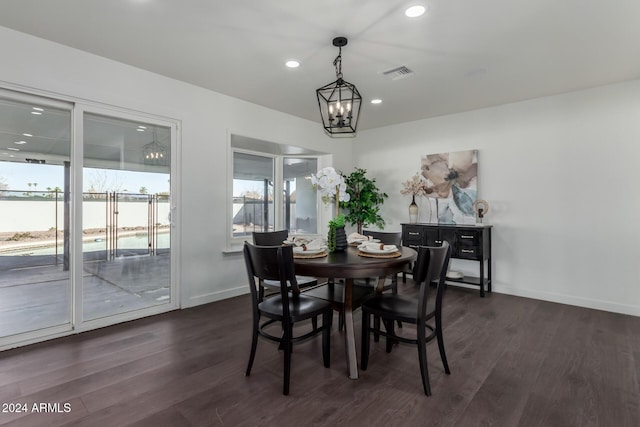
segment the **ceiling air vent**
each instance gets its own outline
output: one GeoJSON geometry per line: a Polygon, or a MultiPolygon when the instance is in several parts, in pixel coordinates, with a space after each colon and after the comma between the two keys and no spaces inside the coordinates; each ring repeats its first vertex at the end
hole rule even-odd
{"type": "Polygon", "coordinates": [[[400,66],[383,72],[383,75],[390,77],[392,80],[396,80],[408,77],[414,74],[414,72],[406,67],[407,66],[400,66]]]}

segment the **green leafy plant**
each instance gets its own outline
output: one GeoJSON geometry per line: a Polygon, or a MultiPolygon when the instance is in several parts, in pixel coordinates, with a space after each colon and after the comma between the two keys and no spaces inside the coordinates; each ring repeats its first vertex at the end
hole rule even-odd
{"type": "Polygon", "coordinates": [[[344,220],[353,225],[357,225],[357,232],[362,233],[363,226],[370,225],[374,225],[383,230],[385,223],[384,219],[379,214],[380,207],[388,196],[386,193],[380,191],[376,184],[376,180],[366,177],[366,169],[357,168],[351,174],[344,176],[347,189],[346,191],[350,197],[348,201],[340,202],[340,207],[349,211],[344,220]]]}
{"type": "Polygon", "coordinates": [[[345,225],[345,217],[342,213],[335,218],[331,219],[329,222],[329,227],[332,228],[344,227],[345,225]]]}
{"type": "Polygon", "coordinates": [[[345,217],[342,213],[335,218],[331,219],[328,224],[329,228],[327,239],[327,244],[329,252],[333,252],[336,250],[337,242],[337,229],[345,226],[345,217]]]}

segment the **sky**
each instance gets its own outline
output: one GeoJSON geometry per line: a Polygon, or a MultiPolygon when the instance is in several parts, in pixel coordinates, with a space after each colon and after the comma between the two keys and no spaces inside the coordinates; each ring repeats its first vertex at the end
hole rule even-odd
{"type": "MultiPolygon", "coordinates": [[[[86,168],[83,179],[83,191],[88,191],[91,186],[100,191],[113,191],[138,193],[141,187],[145,187],[150,194],[170,191],[169,174],[167,174],[86,168]]],[[[8,190],[24,192],[29,191],[47,191],[47,186],[52,189],[56,187],[63,188],[64,184],[63,167],[55,165],[28,164],[13,162],[0,162],[0,183],[8,185],[8,190]]]]}

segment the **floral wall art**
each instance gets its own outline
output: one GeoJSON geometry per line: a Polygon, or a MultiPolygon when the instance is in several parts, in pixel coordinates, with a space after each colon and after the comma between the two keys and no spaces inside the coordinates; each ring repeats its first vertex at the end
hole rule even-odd
{"type": "Polygon", "coordinates": [[[426,181],[425,186],[432,213],[431,217],[437,218],[437,222],[443,224],[475,224],[475,213],[472,205],[477,199],[477,180],[478,150],[466,150],[464,151],[423,155],[421,161],[421,174],[426,181]]]}

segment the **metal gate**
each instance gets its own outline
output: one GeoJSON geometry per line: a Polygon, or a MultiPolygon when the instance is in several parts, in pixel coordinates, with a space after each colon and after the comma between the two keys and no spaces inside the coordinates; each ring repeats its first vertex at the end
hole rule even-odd
{"type": "Polygon", "coordinates": [[[157,255],[158,247],[158,203],[159,199],[158,195],[109,192],[106,196],[106,236],[107,258],[112,259],[119,257],[137,255],[157,255]],[[125,239],[137,241],[133,244],[125,243],[125,239]]]}

